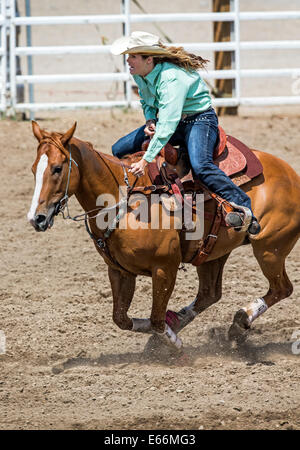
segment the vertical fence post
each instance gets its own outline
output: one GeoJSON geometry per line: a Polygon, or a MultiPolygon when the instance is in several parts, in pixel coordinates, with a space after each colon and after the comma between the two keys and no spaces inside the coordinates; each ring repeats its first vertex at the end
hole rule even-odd
{"type": "Polygon", "coordinates": [[[3,23],[1,27],[1,49],[2,53],[1,60],[1,100],[2,114],[5,114],[6,106],[6,102],[7,80],[7,31],[6,8],[6,2],[3,0],[1,2],[1,15],[3,19],[3,23]]]}
{"type": "MultiPolygon", "coordinates": [[[[17,104],[20,103],[24,103],[24,83],[17,83],[16,86],[16,100],[17,104]]],[[[16,55],[16,76],[21,75],[22,75],[21,64],[21,59],[19,55],[16,55]]],[[[15,27],[16,33],[16,40],[15,47],[18,47],[20,39],[19,38],[21,33],[21,29],[20,25],[15,27]]],[[[18,6],[18,2],[19,1],[15,0],[15,16],[18,17],[20,16],[18,6]]],[[[16,113],[16,115],[17,119],[23,118],[22,119],[26,118],[26,114],[24,113],[16,113]]]]}
{"type": "Polygon", "coordinates": [[[15,0],[7,0],[7,16],[10,20],[8,42],[8,46],[9,56],[7,59],[8,64],[7,65],[9,84],[10,87],[8,95],[9,95],[9,99],[7,111],[7,116],[11,116],[14,117],[16,113],[16,96],[17,92],[16,85],[16,57],[15,53],[16,39],[16,29],[14,21],[15,17],[15,0]]]}
{"type": "Polygon", "coordinates": [[[236,71],[235,86],[235,97],[237,98],[238,104],[240,103],[241,91],[241,87],[240,64],[240,10],[239,0],[234,0],[234,11],[235,15],[234,24],[234,32],[233,30],[234,35],[232,41],[234,38],[235,42],[235,51],[233,55],[234,55],[234,67],[236,71]]]}
{"type": "MultiPolygon", "coordinates": [[[[125,16],[125,22],[123,22],[123,36],[129,36],[130,34],[130,0],[122,0],[122,12],[125,16]]],[[[124,93],[128,108],[130,105],[131,107],[132,97],[131,86],[131,82],[132,81],[128,80],[124,83],[124,93]]],[[[129,70],[128,66],[126,62],[126,55],[124,55],[123,60],[124,70],[128,75],[129,77],[129,70]]]]}
{"type": "MultiPolygon", "coordinates": [[[[214,22],[213,28],[214,30],[214,42],[222,42],[231,41],[232,33],[232,22],[214,22]]],[[[231,70],[234,60],[234,52],[228,51],[218,51],[214,52],[215,66],[215,70],[231,70]]],[[[222,97],[232,97],[236,88],[235,84],[235,80],[229,79],[221,79],[215,81],[216,92],[220,92],[222,97]]],[[[228,12],[231,10],[232,0],[213,0],[213,12],[228,12]]],[[[238,107],[222,107],[217,108],[218,115],[222,115],[226,114],[231,115],[236,115],[238,111],[238,107]]]]}
{"type": "MultiPolygon", "coordinates": [[[[27,25],[26,28],[26,43],[28,47],[32,47],[31,29],[31,25],[27,25]]],[[[32,55],[28,55],[27,58],[28,71],[28,75],[32,75],[33,73],[33,64],[32,59],[33,61],[32,55]]],[[[29,94],[29,101],[31,104],[34,103],[34,85],[31,83],[28,84],[29,94]]],[[[27,18],[31,16],[30,0],[26,0],[25,4],[26,14],[27,18]]],[[[30,110],[30,120],[34,120],[34,112],[30,110]]]]}

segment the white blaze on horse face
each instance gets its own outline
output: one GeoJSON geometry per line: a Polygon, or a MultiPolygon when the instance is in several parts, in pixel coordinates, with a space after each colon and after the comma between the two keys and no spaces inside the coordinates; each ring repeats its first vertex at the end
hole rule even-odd
{"type": "Polygon", "coordinates": [[[35,188],[32,200],[31,207],[28,213],[27,217],[29,221],[33,220],[35,215],[36,210],[38,206],[38,203],[43,183],[43,176],[46,169],[48,165],[48,158],[46,154],[43,154],[40,159],[37,166],[36,177],[36,181],[35,188]]]}

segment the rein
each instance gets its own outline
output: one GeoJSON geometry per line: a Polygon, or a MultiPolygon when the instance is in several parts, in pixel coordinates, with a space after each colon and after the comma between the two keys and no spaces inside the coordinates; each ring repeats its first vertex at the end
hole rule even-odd
{"type": "Polygon", "coordinates": [[[72,217],[70,215],[68,203],[69,196],[68,195],[69,186],[70,182],[71,168],[72,162],[74,162],[78,169],[79,167],[76,161],[72,158],[71,152],[70,150],[69,166],[67,182],[65,193],[64,197],[58,202],[57,209],[57,213],[55,210],[56,216],[60,211],[62,214],[64,219],[72,219],[72,217]],[[69,214],[65,217],[63,213],[63,212],[66,207],[67,209],[67,214],[69,214]],[[62,203],[64,200],[64,205],[62,205],[62,203]]]}

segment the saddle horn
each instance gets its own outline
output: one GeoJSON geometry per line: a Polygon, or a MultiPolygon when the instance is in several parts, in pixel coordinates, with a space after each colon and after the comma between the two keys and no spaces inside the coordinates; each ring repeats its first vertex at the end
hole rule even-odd
{"type": "MultiPolygon", "coordinates": [[[[179,157],[178,150],[170,144],[168,142],[162,149],[159,154],[164,157],[167,163],[168,163],[175,166],[178,162],[179,157]]],[[[145,140],[142,145],[142,152],[146,152],[148,147],[150,143],[150,140],[145,140]]]]}

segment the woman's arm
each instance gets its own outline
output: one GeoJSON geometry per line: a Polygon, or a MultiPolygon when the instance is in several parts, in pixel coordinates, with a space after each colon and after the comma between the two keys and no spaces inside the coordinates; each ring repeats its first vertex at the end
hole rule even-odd
{"type": "Polygon", "coordinates": [[[145,161],[151,162],[153,159],[167,143],[175,131],[181,118],[182,113],[188,90],[188,86],[176,78],[162,81],[157,90],[159,105],[159,119],[156,125],[156,129],[152,139],[144,156],[145,161]]]}

